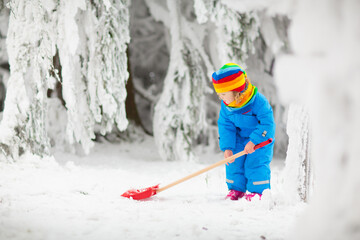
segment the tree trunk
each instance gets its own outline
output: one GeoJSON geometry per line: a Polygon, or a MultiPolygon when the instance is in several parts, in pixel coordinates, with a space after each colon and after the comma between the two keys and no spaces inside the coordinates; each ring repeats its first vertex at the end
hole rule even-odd
{"type": "Polygon", "coordinates": [[[53,65],[55,70],[56,68],[57,72],[58,73],[52,72],[51,74],[55,77],[56,73],[59,79],[60,80],[56,82],[55,88],[54,90],[50,89],[48,89],[47,93],[47,97],[49,98],[56,94],[55,96],[61,100],[63,106],[65,106],[65,102],[63,98],[62,91],[62,72],[61,74],[62,68],[59,56],[59,53],[57,49],[55,56],[53,58],[53,65]]]}
{"type": "Polygon", "coordinates": [[[126,108],[126,114],[128,119],[133,121],[136,125],[141,126],[145,131],[145,129],[142,125],[137,109],[136,103],[135,102],[135,98],[133,82],[132,74],[131,72],[129,50],[127,50],[128,67],[129,77],[126,85],[127,97],[125,102],[126,108]]]}
{"type": "Polygon", "coordinates": [[[1,77],[0,79],[0,112],[2,112],[4,108],[4,104],[6,93],[6,91],[4,83],[3,84],[1,77]]]}

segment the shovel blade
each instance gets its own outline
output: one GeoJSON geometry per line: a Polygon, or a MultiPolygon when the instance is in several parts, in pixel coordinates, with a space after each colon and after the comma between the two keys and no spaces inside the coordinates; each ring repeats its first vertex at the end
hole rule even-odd
{"type": "Polygon", "coordinates": [[[131,198],[135,200],[140,200],[148,198],[156,194],[156,190],[159,188],[159,184],[151,187],[140,189],[131,189],[127,191],[121,195],[122,197],[131,198]]]}

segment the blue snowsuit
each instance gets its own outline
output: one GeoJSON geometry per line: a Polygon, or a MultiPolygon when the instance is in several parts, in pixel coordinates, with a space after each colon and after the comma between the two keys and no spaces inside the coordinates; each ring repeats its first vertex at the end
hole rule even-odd
{"type": "MultiPolygon", "coordinates": [[[[220,148],[222,151],[231,150],[235,154],[243,150],[246,144],[251,141],[256,145],[270,138],[274,140],[275,130],[275,126],[272,108],[267,100],[261,93],[257,92],[249,102],[244,106],[240,108],[234,108],[226,106],[222,100],[218,123],[220,148]]],[[[229,164],[226,168],[226,181],[229,189],[245,192],[261,193],[266,189],[270,189],[270,165],[273,155],[273,149],[274,141],[272,143],[256,150],[254,153],[245,155],[236,159],[235,162],[229,164]]]]}

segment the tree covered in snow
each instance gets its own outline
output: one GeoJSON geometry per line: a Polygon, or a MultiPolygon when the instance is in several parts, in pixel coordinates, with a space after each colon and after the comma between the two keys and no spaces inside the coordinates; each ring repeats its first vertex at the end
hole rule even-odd
{"type": "Polygon", "coordinates": [[[255,49],[254,41],[259,35],[259,20],[256,11],[240,12],[230,6],[225,5],[222,1],[214,0],[209,1],[207,0],[194,0],[194,10],[197,17],[197,20],[201,25],[210,21],[216,25],[215,32],[217,40],[215,48],[211,49],[217,56],[215,64],[218,66],[228,62],[235,62],[246,68],[245,62],[250,53],[254,53],[255,49]]]}
{"type": "Polygon", "coordinates": [[[190,160],[194,159],[194,157],[192,149],[196,140],[204,129],[206,124],[205,119],[205,94],[207,90],[206,75],[202,67],[204,62],[198,49],[190,39],[194,31],[191,27],[191,24],[181,15],[179,2],[168,0],[167,5],[169,12],[167,18],[164,22],[170,20],[171,45],[170,58],[170,62],[167,74],[165,78],[164,86],[162,94],[155,108],[154,123],[154,135],[161,155],[164,159],[171,160],[179,160],[183,159],[190,160]]]}
{"type": "Polygon", "coordinates": [[[57,125],[48,121],[48,111],[59,110],[67,114],[67,123],[56,123],[66,127],[66,139],[69,144],[80,144],[85,152],[89,152],[93,143],[95,129],[103,134],[112,130],[114,124],[120,130],[124,130],[128,124],[125,113],[126,83],[128,77],[126,49],[129,42],[129,14],[127,1],[64,1],[42,0],[33,1],[27,0],[9,1],[10,17],[7,38],[7,49],[11,71],[7,92],[4,114],[1,124],[2,133],[1,140],[1,149],[4,156],[14,158],[26,151],[39,155],[50,154],[49,126],[57,125]],[[58,107],[54,108],[47,108],[48,103],[58,105],[47,98],[47,91],[54,88],[56,81],[61,81],[63,99],[65,100],[65,111],[58,107]],[[61,64],[61,72],[54,68],[53,58],[57,54],[61,64]]]}
{"type": "Polygon", "coordinates": [[[8,83],[4,114],[1,124],[1,148],[3,155],[15,158],[28,150],[38,155],[49,154],[49,140],[47,136],[45,125],[46,125],[46,93],[47,89],[53,87],[55,80],[50,73],[53,69],[52,60],[54,49],[53,28],[50,13],[41,5],[36,1],[10,1],[9,5],[11,9],[7,39],[7,50],[9,57],[9,61],[11,68],[11,74],[8,83]]]}
{"type": "Polygon", "coordinates": [[[98,126],[101,134],[111,131],[114,123],[120,131],[126,129],[128,123],[125,112],[125,106],[126,92],[125,87],[128,76],[126,51],[129,40],[129,17],[127,1],[77,1],[75,6],[71,1],[61,2],[58,15],[58,40],[57,44],[62,68],[62,85],[63,95],[66,105],[68,118],[67,129],[67,135],[70,143],[81,143],[87,153],[93,145],[94,133],[98,126]]]}
{"type": "Polygon", "coordinates": [[[310,155],[311,153],[311,136],[309,122],[309,112],[307,107],[303,105],[291,104],[288,111],[287,128],[287,133],[289,137],[289,141],[285,163],[285,167],[282,173],[282,178],[283,190],[287,194],[283,196],[286,197],[288,202],[309,201],[314,182],[313,167],[312,159],[310,155]]]}

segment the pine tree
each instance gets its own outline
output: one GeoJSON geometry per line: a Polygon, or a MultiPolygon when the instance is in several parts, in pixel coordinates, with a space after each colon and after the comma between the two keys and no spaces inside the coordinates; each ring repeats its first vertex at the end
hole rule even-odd
{"type": "MultiPolygon", "coordinates": [[[[127,52],[127,45],[130,41],[129,30],[129,19],[128,4],[127,0],[116,0],[111,2],[93,1],[91,9],[87,13],[97,13],[93,18],[96,28],[92,29],[96,34],[88,36],[91,40],[88,48],[89,52],[88,74],[90,91],[89,90],[91,100],[90,107],[95,117],[97,123],[100,123],[101,127],[100,132],[104,134],[111,131],[115,122],[117,127],[121,131],[125,130],[128,123],[125,110],[126,88],[126,83],[129,76],[128,70],[127,52]]],[[[88,23],[85,28],[90,27],[88,23]]]]}
{"type": "Polygon", "coordinates": [[[129,33],[129,24],[128,1],[115,0],[106,2],[96,1],[77,2],[78,8],[82,10],[78,16],[73,2],[62,2],[59,14],[59,35],[58,44],[63,73],[63,93],[66,104],[68,118],[67,133],[70,143],[80,143],[87,153],[93,145],[94,133],[97,127],[102,135],[110,132],[115,124],[120,131],[125,130],[128,124],[125,110],[126,88],[126,82],[128,78],[126,49],[130,40],[129,33]],[[71,40],[66,38],[72,36],[71,40]]]}
{"type": "Polygon", "coordinates": [[[3,119],[0,126],[1,130],[0,148],[3,155],[9,159],[14,159],[28,151],[41,156],[49,155],[49,141],[46,131],[46,90],[54,85],[54,79],[50,73],[53,70],[52,59],[54,48],[54,27],[50,20],[50,14],[40,1],[21,0],[17,1],[9,1],[10,10],[9,28],[7,36],[7,50],[11,67],[11,74],[9,79],[3,119]]]}
{"type": "Polygon", "coordinates": [[[258,17],[256,11],[252,11],[240,13],[224,4],[219,0],[194,0],[194,8],[197,16],[197,20],[201,25],[209,21],[210,21],[216,25],[215,33],[218,39],[217,43],[218,59],[221,65],[225,63],[233,61],[245,67],[245,61],[247,58],[249,53],[253,53],[255,50],[254,41],[259,35],[259,26],[260,28],[258,17]]]}
{"type": "Polygon", "coordinates": [[[193,45],[189,38],[184,34],[185,22],[179,10],[179,5],[176,1],[168,0],[167,4],[171,18],[170,30],[171,34],[171,46],[170,63],[167,75],[165,79],[164,88],[160,99],[155,108],[154,125],[154,134],[156,142],[159,147],[159,151],[163,159],[168,160],[182,160],[187,161],[195,159],[193,148],[197,138],[206,125],[205,118],[205,99],[204,94],[207,88],[205,80],[207,79],[206,72],[202,69],[203,61],[199,52],[193,45]]]}
{"type": "Polygon", "coordinates": [[[112,130],[114,125],[121,131],[125,129],[128,123],[125,112],[126,82],[128,77],[126,52],[129,41],[129,17],[127,0],[101,1],[44,1],[16,0],[8,2],[11,11],[7,41],[7,47],[11,69],[3,120],[1,124],[2,135],[0,141],[0,145],[3,155],[15,159],[26,151],[42,156],[50,154],[50,146],[48,134],[51,130],[46,127],[55,123],[48,123],[48,111],[66,112],[67,120],[66,124],[66,134],[68,143],[75,145],[79,143],[87,154],[91,148],[95,137],[94,131],[99,131],[104,134],[112,130]],[[65,111],[56,103],[54,109],[47,107],[48,103],[55,103],[47,98],[47,91],[54,88],[57,81],[61,81],[62,94],[65,105],[65,111]],[[58,57],[61,73],[53,65],[53,55],[58,57]]]}

